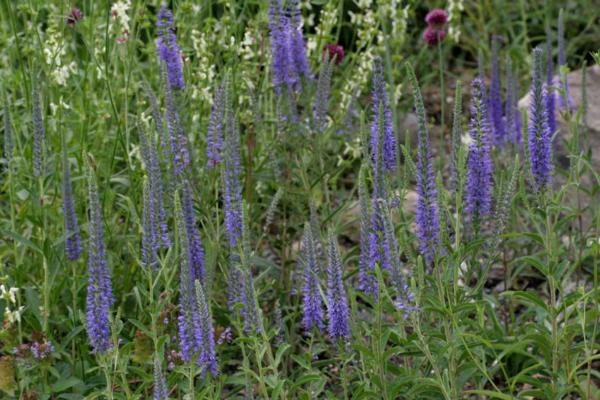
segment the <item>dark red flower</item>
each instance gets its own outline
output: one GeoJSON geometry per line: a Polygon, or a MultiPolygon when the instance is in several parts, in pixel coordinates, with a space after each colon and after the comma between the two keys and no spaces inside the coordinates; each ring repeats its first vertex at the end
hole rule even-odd
{"type": "Polygon", "coordinates": [[[323,55],[323,59],[330,60],[335,56],[335,62],[337,65],[341,64],[344,58],[345,54],[344,49],[342,46],[335,44],[328,44],[324,46],[323,55]]]}
{"type": "Polygon", "coordinates": [[[447,24],[448,20],[448,15],[446,11],[442,9],[433,9],[426,15],[425,20],[427,24],[439,30],[443,30],[443,27],[447,24]]]}
{"type": "Polygon", "coordinates": [[[446,31],[444,30],[438,30],[431,26],[428,26],[423,33],[422,37],[425,42],[430,46],[434,46],[436,45],[444,39],[446,35],[446,31]]]}
{"type": "Polygon", "coordinates": [[[67,14],[66,20],[66,24],[70,26],[71,27],[75,26],[75,24],[83,18],[83,14],[81,10],[77,7],[73,7],[68,15],[67,14]]]}

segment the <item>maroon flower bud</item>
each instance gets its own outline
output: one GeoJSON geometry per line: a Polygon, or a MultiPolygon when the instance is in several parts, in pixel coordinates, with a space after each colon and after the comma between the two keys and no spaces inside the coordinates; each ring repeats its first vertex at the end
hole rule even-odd
{"type": "Polygon", "coordinates": [[[430,46],[435,46],[445,38],[446,34],[447,33],[443,30],[438,30],[432,27],[433,26],[428,26],[423,33],[422,37],[425,42],[430,46]]]}
{"type": "Polygon", "coordinates": [[[344,49],[341,45],[335,44],[328,44],[324,46],[323,55],[323,60],[332,60],[335,56],[335,61],[336,65],[341,64],[344,58],[345,54],[344,49]]]}
{"type": "Polygon", "coordinates": [[[73,7],[68,15],[67,14],[66,20],[66,24],[70,26],[70,27],[74,27],[78,21],[79,21],[83,18],[83,14],[81,10],[77,7],[73,7]]]}
{"type": "Polygon", "coordinates": [[[448,15],[446,11],[442,9],[432,9],[426,16],[425,20],[427,24],[439,30],[443,30],[444,26],[448,23],[448,15]]]}

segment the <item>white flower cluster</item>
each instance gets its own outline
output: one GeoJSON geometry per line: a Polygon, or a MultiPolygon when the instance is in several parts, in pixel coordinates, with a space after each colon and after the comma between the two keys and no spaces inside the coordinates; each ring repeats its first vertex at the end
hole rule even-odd
{"type": "Polygon", "coordinates": [[[126,41],[128,37],[130,30],[129,22],[130,18],[127,12],[128,12],[131,6],[130,0],[123,1],[119,1],[113,4],[111,8],[111,18],[109,27],[111,31],[116,33],[122,37],[116,40],[121,42],[126,41]]]}
{"type": "Polygon", "coordinates": [[[64,63],[64,58],[67,54],[67,47],[64,43],[64,39],[60,33],[60,30],[57,25],[58,18],[51,18],[46,34],[43,46],[43,51],[46,63],[50,68],[50,74],[55,83],[61,86],[66,86],[69,76],[76,71],[76,64],[73,60],[69,63],[64,63]]]}
{"type": "Polygon", "coordinates": [[[17,302],[17,298],[16,297],[19,290],[18,288],[12,287],[8,289],[2,284],[0,287],[0,298],[6,301],[7,305],[5,309],[4,317],[9,324],[12,324],[16,322],[20,322],[22,312],[24,307],[22,306],[15,309],[11,311],[11,304],[16,306],[17,302]]]}
{"type": "Polygon", "coordinates": [[[460,17],[461,13],[464,9],[463,0],[449,0],[448,6],[449,16],[449,23],[448,34],[451,39],[456,43],[459,41],[461,33],[460,28],[460,17]]]}
{"type": "Polygon", "coordinates": [[[317,49],[318,45],[324,46],[323,40],[331,33],[337,22],[338,16],[338,8],[333,4],[336,2],[328,2],[322,9],[320,13],[319,24],[315,29],[316,34],[307,41],[307,56],[310,57],[315,50],[318,51],[321,49],[317,49]]]}
{"type": "Polygon", "coordinates": [[[214,57],[209,48],[206,34],[196,29],[192,29],[191,36],[193,49],[199,65],[195,70],[195,77],[196,84],[192,85],[192,99],[204,101],[210,104],[212,103],[211,86],[215,76],[215,69],[214,65],[210,60],[214,57]]]}

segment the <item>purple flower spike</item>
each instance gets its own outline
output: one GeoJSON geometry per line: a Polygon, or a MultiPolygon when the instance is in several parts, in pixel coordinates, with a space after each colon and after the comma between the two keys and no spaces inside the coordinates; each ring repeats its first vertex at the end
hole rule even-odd
{"type": "Polygon", "coordinates": [[[170,241],[163,198],[163,182],[156,142],[152,135],[147,135],[140,124],[138,124],[138,129],[140,136],[140,152],[145,166],[148,179],[148,198],[144,200],[144,212],[148,211],[147,218],[148,228],[152,230],[147,233],[152,236],[152,242],[156,252],[160,246],[165,248],[170,246],[170,241]]]}
{"type": "Polygon", "coordinates": [[[315,124],[317,131],[322,132],[325,130],[326,124],[326,115],[327,115],[331,86],[331,80],[333,69],[333,61],[325,61],[321,68],[318,79],[315,103],[313,113],[315,124]]]}
{"type": "MultiPolygon", "coordinates": [[[[243,218],[241,185],[240,180],[241,173],[240,146],[240,138],[236,120],[230,103],[226,106],[225,149],[224,188],[224,213],[225,225],[228,236],[229,244],[231,248],[236,247],[242,236],[243,218]]],[[[229,96],[229,90],[227,95],[229,96]]]]}
{"type": "Polygon", "coordinates": [[[370,240],[371,215],[372,211],[369,204],[370,200],[366,180],[367,168],[365,164],[360,169],[359,184],[360,222],[360,249],[359,264],[358,289],[374,296],[378,293],[378,288],[376,278],[373,270],[374,264],[370,262],[371,258],[370,253],[370,240]]]}
{"type": "Polygon", "coordinates": [[[343,282],[343,275],[341,259],[336,239],[330,231],[329,238],[329,243],[327,277],[327,305],[329,321],[328,331],[329,335],[332,339],[344,339],[350,337],[349,313],[349,309],[343,282]]]}
{"type": "Polygon", "coordinates": [[[503,117],[503,110],[499,64],[499,48],[501,39],[497,36],[492,37],[492,73],[490,86],[489,103],[489,108],[490,118],[492,123],[494,143],[498,146],[502,145],[506,140],[505,133],[505,129],[503,117]]]}
{"type": "Polygon", "coordinates": [[[183,220],[187,236],[190,265],[190,278],[192,282],[197,279],[204,283],[205,271],[205,255],[200,233],[196,224],[196,220],[193,205],[193,197],[190,186],[188,181],[184,179],[181,191],[181,201],[183,216],[183,220]]]}
{"type": "Polygon", "coordinates": [[[478,224],[483,216],[489,215],[491,208],[493,191],[492,186],[493,185],[492,178],[493,166],[490,153],[491,131],[488,121],[485,97],[485,84],[480,78],[476,78],[472,84],[471,118],[469,128],[469,134],[471,138],[467,161],[466,204],[466,211],[474,220],[478,224]]]}
{"type": "Polygon", "coordinates": [[[299,6],[299,0],[289,0],[287,4],[287,10],[290,19],[291,39],[291,45],[290,47],[292,54],[297,75],[307,78],[311,78],[311,73],[306,54],[306,44],[303,36],[302,25],[302,18],[299,6]]]}
{"type": "Polygon", "coordinates": [[[166,4],[162,4],[157,17],[158,38],[157,41],[157,52],[161,62],[165,64],[167,69],[167,75],[169,84],[172,89],[183,89],[185,85],[183,77],[183,69],[181,52],[177,44],[172,13],[166,4]]]}
{"type": "Polygon", "coordinates": [[[290,70],[289,47],[289,20],[283,14],[283,8],[280,0],[271,0],[269,11],[269,23],[272,58],[272,77],[273,85],[278,94],[281,94],[283,85],[292,86],[296,83],[295,77],[289,75],[290,70]]]}
{"type": "Polygon", "coordinates": [[[88,281],[86,307],[86,322],[89,341],[95,353],[104,353],[112,347],[110,341],[110,328],[109,319],[110,307],[113,302],[111,280],[107,263],[106,250],[104,239],[100,204],[97,186],[93,171],[89,171],[89,237],[88,272],[88,281]]]}
{"type": "Polygon", "coordinates": [[[155,357],[154,362],[154,400],[168,400],[168,393],[167,384],[162,367],[162,364],[158,357],[155,357]]]}
{"type": "Polygon", "coordinates": [[[572,99],[570,95],[568,80],[567,74],[563,72],[563,67],[567,68],[566,55],[564,29],[564,14],[562,8],[559,13],[558,28],[558,64],[560,83],[561,93],[559,97],[559,105],[562,110],[566,110],[567,108],[571,111],[573,108],[572,99]]]}
{"type": "Polygon", "coordinates": [[[547,88],[543,82],[542,73],[542,61],[543,51],[539,48],[533,49],[533,67],[532,82],[530,92],[530,101],[528,135],[529,151],[531,174],[533,178],[535,186],[538,191],[543,191],[551,183],[552,165],[552,160],[551,133],[548,126],[547,109],[547,88]]]}
{"type": "Polygon", "coordinates": [[[76,261],[81,255],[82,251],[81,238],[80,233],[73,195],[71,180],[69,160],[67,155],[66,144],[63,140],[63,177],[62,182],[63,208],[65,235],[65,249],[67,257],[70,261],[76,261]]]}
{"type": "Polygon", "coordinates": [[[154,203],[151,197],[149,185],[147,177],[145,177],[143,185],[143,202],[142,225],[143,230],[142,233],[142,264],[147,267],[151,267],[156,270],[157,258],[157,254],[158,246],[154,221],[156,214],[154,207],[154,203]]]}
{"type": "Polygon", "coordinates": [[[415,74],[410,64],[407,68],[408,75],[412,85],[416,111],[418,119],[418,139],[417,162],[417,191],[418,195],[416,211],[416,215],[417,235],[419,239],[422,254],[428,264],[433,262],[440,245],[439,214],[436,185],[432,162],[431,148],[429,138],[429,132],[427,127],[425,111],[422,97],[415,74]]]}
{"type": "Polygon", "coordinates": [[[387,92],[386,83],[384,79],[382,62],[380,58],[375,58],[373,66],[372,89],[372,113],[373,111],[371,126],[371,154],[374,165],[382,167],[375,171],[375,175],[381,175],[383,170],[388,172],[392,172],[396,170],[397,158],[397,144],[392,122],[392,114],[390,108],[387,92]]]}
{"type": "Polygon", "coordinates": [[[45,132],[41,104],[40,95],[37,87],[37,83],[34,83],[33,87],[32,98],[33,124],[33,174],[36,178],[42,175],[44,159],[44,152],[45,132]]]}
{"type": "Polygon", "coordinates": [[[165,153],[170,159],[173,165],[173,171],[176,176],[184,173],[188,168],[190,164],[190,158],[186,135],[182,125],[176,100],[171,86],[168,81],[164,81],[164,86],[166,110],[168,133],[168,138],[170,149],[165,153]]]}
{"type": "Polygon", "coordinates": [[[239,300],[242,305],[240,312],[244,323],[244,332],[249,333],[260,333],[261,329],[258,312],[258,305],[256,299],[252,274],[249,270],[240,271],[238,272],[240,280],[240,298],[239,300]]]}
{"type": "Polygon", "coordinates": [[[395,299],[394,303],[397,309],[403,313],[403,317],[406,319],[411,311],[415,311],[414,299],[414,295],[408,286],[402,270],[403,265],[398,252],[398,244],[393,225],[389,208],[385,202],[381,202],[382,212],[383,216],[384,234],[385,242],[388,250],[387,252],[388,262],[390,266],[390,276],[395,299]]]}
{"type": "Polygon", "coordinates": [[[200,324],[199,329],[201,336],[198,358],[197,359],[197,363],[203,373],[209,372],[213,377],[218,375],[218,365],[216,355],[213,324],[212,321],[212,317],[205,290],[202,284],[199,280],[195,280],[195,295],[198,318],[200,324]]]}
{"type": "Polygon", "coordinates": [[[518,107],[518,82],[515,78],[511,58],[508,56],[506,64],[506,92],[505,115],[505,125],[507,138],[514,144],[522,145],[521,120],[520,111],[518,107]]]}
{"type": "Polygon", "coordinates": [[[303,292],[303,308],[304,312],[302,322],[305,332],[310,333],[314,327],[320,330],[324,328],[323,316],[323,302],[320,293],[319,275],[320,267],[317,255],[317,247],[311,230],[309,224],[306,224],[304,229],[303,250],[303,256],[302,260],[304,273],[303,292]]]}
{"type": "Polygon", "coordinates": [[[548,128],[553,135],[557,128],[556,115],[556,93],[554,90],[554,69],[552,51],[552,44],[550,38],[548,38],[546,48],[546,86],[548,91],[546,101],[546,106],[548,122],[548,128]]]}
{"type": "Polygon", "coordinates": [[[298,89],[301,77],[311,79],[311,74],[306,55],[306,48],[302,30],[302,20],[297,0],[292,0],[284,7],[281,0],[271,0],[269,10],[269,23],[272,58],[272,75],[273,85],[278,95],[282,95],[284,86],[288,88],[288,91],[292,89],[298,89]]]}
{"type": "Polygon", "coordinates": [[[178,238],[180,249],[179,259],[180,264],[179,285],[179,307],[178,326],[179,346],[182,359],[186,362],[191,362],[198,352],[201,345],[201,340],[200,323],[195,296],[194,282],[196,273],[193,267],[192,253],[190,248],[191,244],[190,238],[188,234],[187,220],[182,203],[178,194],[176,193],[174,202],[175,218],[178,238]]]}
{"type": "Polygon", "coordinates": [[[223,132],[224,124],[225,98],[225,91],[228,83],[224,80],[216,89],[213,99],[212,110],[208,125],[207,138],[207,168],[211,169],[217,166],[221,162],[223,147],[223,132]]]}

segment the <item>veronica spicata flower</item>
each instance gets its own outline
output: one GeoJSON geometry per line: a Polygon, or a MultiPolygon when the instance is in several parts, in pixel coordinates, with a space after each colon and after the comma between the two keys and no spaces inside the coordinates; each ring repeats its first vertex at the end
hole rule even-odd
{"type": "Polygon", "coordinates": [[[173,15],[171,11],[166,4],[162,4],[157,17],[158,38],[157,41],[157,52],[161,61],[165,64],[167,71],[167,75],[169,84],[172,89],[183,89],[184,85],[182,59],[181,52],[178,46],[174,28],[173,15]]]}
{"type": "Polygon", "coordinates": [[[317,255],[317,246],[311,230],[309,224],[306,224],[304,229],[303,248],[303,255],[302,259],[304,279],[302,292],[303,304],[303,317],[302,322],[305,332],[310,332],[312,328],[323,329],[324,325],[323,320],[323,304],[320,292],[319,274],[321,269],[319,263],[317,255]]]}
{"type": "Polygon", "coordinates": [[[97,184],[93,171],[89,170],[89,237],[88,272],[88,281],[86,307],[86,317],[88,337],[95,353],[103,353],[111,349],[109,319],[110,307],[113,302],[111,279],[107,263],[106,249],[97,184]]]}
{"type": "Polygon", "coordinates": [[[337,241],[332,232],[329,233],[327,280],[327,305],[329,322],[328,329],[329,336],[334,339],[343,338],[347,338],[350,336],[349,315],[349,311],[345,288],[343,282],[343,275],[341,259],[338,246],[337,241]]]}
{"type": "Polygon", "coordinates": [[[543,52],[541,48],[537,48],[533,50],[533,67],[532,82],[530,92],[529,122],[528,131],[529,152],[531,173],[536,189],[540,191],[547,187],[551,181],[552,161],[551,133],[548,126],[547,109],[547,89],[543,81],[542,74],[542,58],[543,52]]]}
{"type": "Polygon", "coordinates": [[[413,87],[413,92],[418,120],[418,133],[417,170],[416,174],[418,195],[415,220],[417,227],[417,234],[420,243],[421,251],[427,263],[432,263],[440,245],[439,214],[436,185],[432,162],[431,147],[429,139],[429,134],[423,101],[416,77],[410,64],[407,68],[409,79],[413,87]]]}
{"type": "Polygon", "coordinates": [[[71,181],[69,160],[67,154],[66,144],[63,139],[63,172],[62,183],[63,209],[65,233],[65,250],[68,259],[72,261],[77,260],[80,256],[82,252],[81,240],[79,227],[76,213],[71,181]]]}
{"type": "Polygon", "coordinates": [[[466,212],[473,218],[476,223],[479,223],[481,217],[488,215],[491,211],[492,197],[493,193],[492,186],[492,178],[493,166],[490,152],[491,136],[491,129],[488,122],[486,102],[485,99],[485,85],[480,78],[476,78],[472,84],[471,117],[469,127],[469,134],[471,138],[467,161],[466,204],[466,212]]]}
{"type": "Polygon", "coordinates": [[[499,48],[501,39],[497,36],[492,37],[492,72],[488,105],[489,105],[489,116],[492,123],[492,128],[494,143],[497,145],[502,145],[505,141],[505,129],[503,115],[503,108],[501,90],[500,72],[499,65],[499,48]]]}

